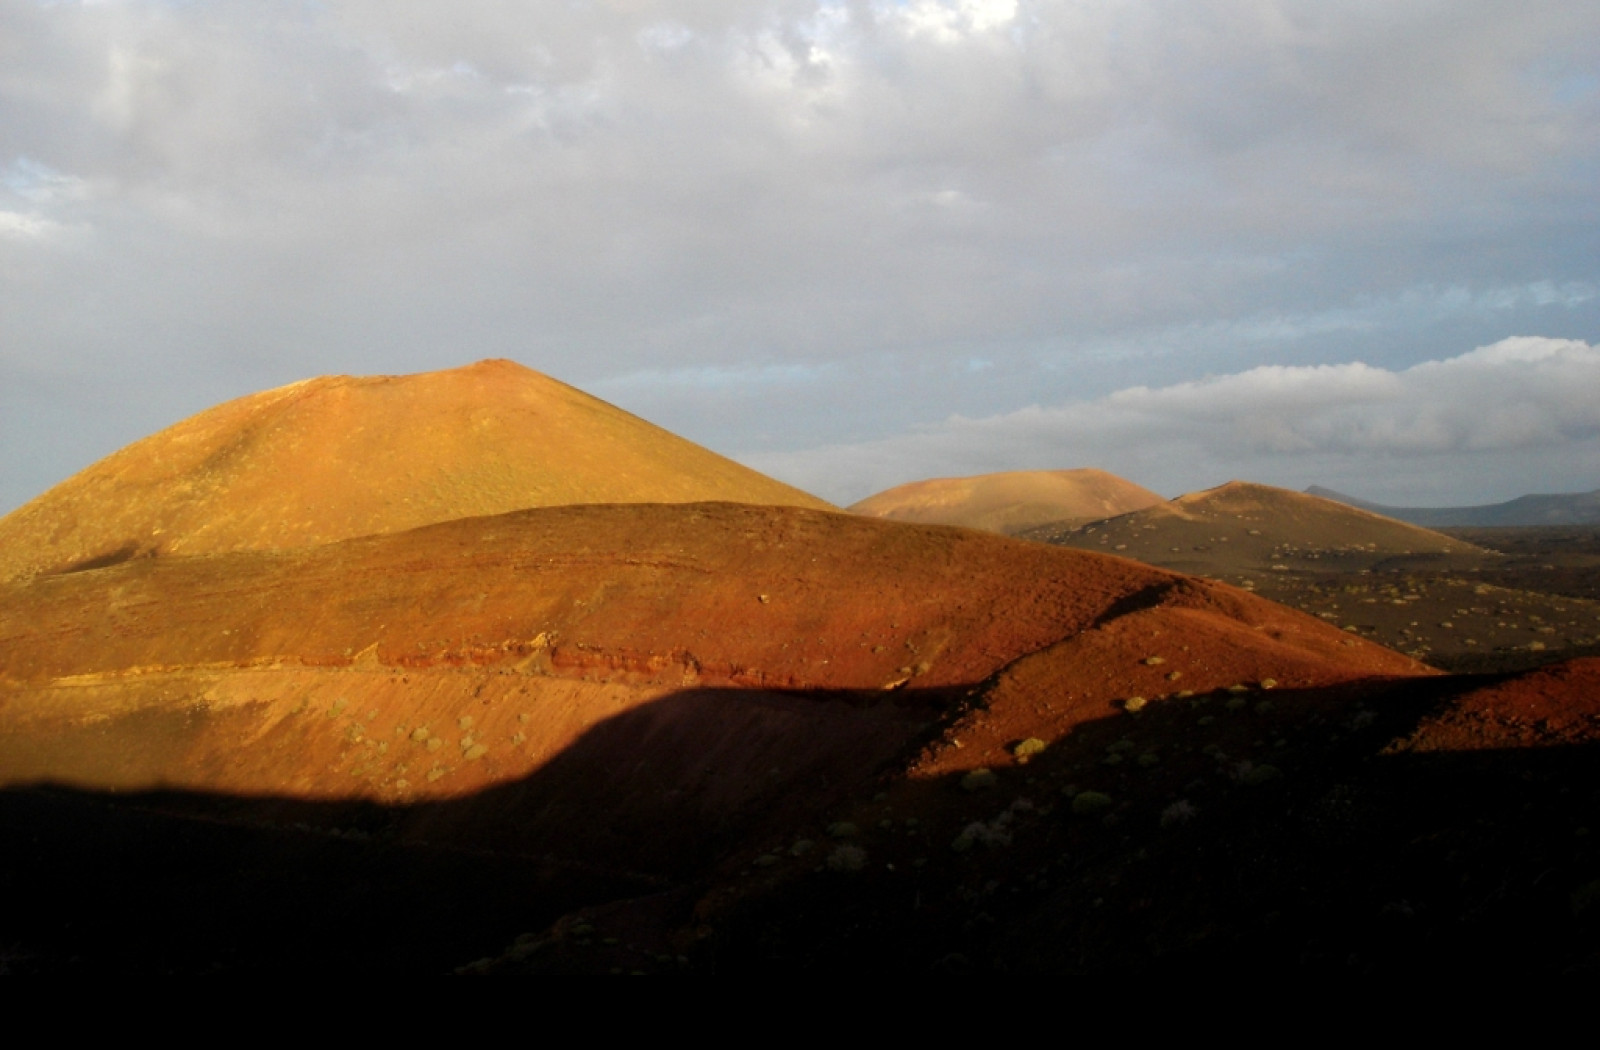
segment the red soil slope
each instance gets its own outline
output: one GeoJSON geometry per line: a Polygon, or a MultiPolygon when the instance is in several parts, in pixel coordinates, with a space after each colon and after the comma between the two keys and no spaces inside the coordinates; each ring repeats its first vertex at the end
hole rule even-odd
{"type": "Polygon", "coordinates": [[[1397,752],[1460,752],[1493,749],[1572,746],[1600,744],[1600,658],[1568,661],[1516,675],[1496,684],[1468,691],[1420,724],[1414,734],[1396,745],[1397,752]]]}
{"type": "Polygon", "coordinates": [[[1015,724],[1044,737],[1116,712],[1134,690],[1150,698],[1272,678],[1287,688],[1429,673],[1416,662],[1239,591],[1122,560],[942,527],[901,525],[797,508],[699,504],[573,506],[469,519],[315,548],[145,560],[0,586],[0,767],[10,784],[46,779],[105,789],[164,787],[326,799],[475,799],[444,828],[415,824],[412,834],[507,845],[534,840],[595,862],[660,869],[708,847],[709,831],[826,804],[932,736],[969,733],[929,770],[998,762],[1015,724]],[[968,732],[962,717],[987,706],[988,729],[968,732]]]}
{"type": "Polygon", "coordinates": [[[191,554],[304,546],[412,528],[438,521],[533,507],[576,503],[728,501],[826,508],[826,503],[746,468],[537,372],[502,359],[446,371],[407,376],[323,377],[229,401],[136,443],[84,470],[0,521],[0,579],[109,563],[155,553],[191,554]]]}
{"type": "Polygon", "coordinates": [[[853,513],[913,522],[956,525],[1010,534],[1049,523],[1095,521],[1162,503],[1162,497],[1114,475],[1095,469],[1005,472],[968,477],[925,480],[898,486],[862,500],[849,508],[853,513]]]}

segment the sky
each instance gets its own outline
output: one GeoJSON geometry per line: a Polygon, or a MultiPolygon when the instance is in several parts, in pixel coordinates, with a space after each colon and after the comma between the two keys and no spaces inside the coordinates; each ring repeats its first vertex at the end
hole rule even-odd
{"type": "Polygon", "coordinates": [[[1295,488],[1318,484],[1390,504],[1462,504],[1600,487],[1600,5],[1560,0],[566,0],[324,0],[0,0],[0,513],[121,446],[222,400],[319,374],[410,373],[507,356],[842,505],[906,480],[1014,469],[1101,467],[1170,496],[1240,477],[1295,488]]]}

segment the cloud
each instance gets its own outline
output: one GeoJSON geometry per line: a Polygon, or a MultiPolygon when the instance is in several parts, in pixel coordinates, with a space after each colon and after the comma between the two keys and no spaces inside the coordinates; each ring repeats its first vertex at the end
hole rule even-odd
{"type": "MultiPolygon", "coordinates": [[[[1521,330],[1597,339],[1600,148],[1600,7],[1563,0],[1377,5],[1359,0],[730,0],[509,4],[502,0],[195,3],[0,1],[0,375],[50,373],[28,418],[123,442],[219,399],[322,372],[407,372],[505,355],[591,388],[723,451],[795,449],[888,435],[959,413],[975,419],[1204,375],[1357,360],[1392,372],[1521,330]],[[86,383],[118,392],[109,417],[86,383]]],[[[0,508],[76,468],[41,440],[42,456],[0,458],[0,508]]],[[[1259,423],[1258,439],[1291,447],[1316,435],[1259,423]]],[[[1538,430],[1507,417],[1505,433],[1538,430]]]]}
{"type": "Polygon", "coordinates": [[[877,5],[874,14],[880,20],[896,26],[912,37],[927,37],[941,44],[955,44],[974,34],[993,31],[1009,25],[1019,12],[1016,0],[955,0],[951,2],[936,0],[914,0],[910,3],[877,5]]]}
{"type": "Polygon", "coordinates": [[[1452,358],[1391,370],[1360,363],[1312,366],[1270,366],[1163,387],[1130,387],[1098,399],[977,418],[953,417],[940,425],[877,441],[747,457],[748,463],[781,478],[847,502],[906,480],[1012,469],[1098,466],[1174,494],[1238,476],[1301,487],[1314,483],[1352,485],[1361,493],[1476,499],[1484,489],[1517,496],[1542,479],[1565,478],[1567,486],[1600,487],[1600,462],[1590,458],[1600,440],[1600,348],[1578,340],[1515,336],[1452,358]]]}
{"type": "Polygon", "coordinates": [[[36,213],[22,213],[11,211],[0,211],[0,239],[22,242],[37,242],[49,240],[61,231],[60,225],[36,213]]]}

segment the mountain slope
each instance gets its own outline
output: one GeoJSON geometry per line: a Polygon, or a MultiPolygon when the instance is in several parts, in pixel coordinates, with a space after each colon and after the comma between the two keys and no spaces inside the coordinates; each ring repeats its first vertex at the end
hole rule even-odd
{"type": "Polygon", "coordinates": [[[0,521],[0,579],[150,555],[296,547],[413,528],[434,522],[538,506],[584,503],[726,501],[828,508],[828,504],[733,462],[542,374],[504,360],[491,360],[458,369],[407,376],[321,377],[237,399],[192,417],[101,460],[0,521]]]}
{"type": "MultiPolygon", "coordinates": [[[[818,775],[837,788],[870,776],[919,734],[959,714],[978,691],[1001,689],[1013,664],[1047,683],[1058,705],[1056,731],[1111,711],[1130,690],[1157,696],[1176,669],[1193,690],[1270,677],[1289,687],[1428,672],[1415,662],[1251,595],[1127,561],[949,528],[893,524],[826,512],[721,504],[550,507],[295,550],[166,557],[0,585],[0,769],[9,784],[44,779],[122,790],[156,787],[386,801],[458,796],[532,774],[585,740],[602,755],[566,794],[599,777],[622,797],[607,812],[644,814],[682,829],[786,792],[814,804],[818,775]],[[618,718],[645,734],[598,744],[618,718]],[[1169,657],[1161,669],[1142,662],[1154,643],[1169,657]]],[[[973,765],[1002,756],[1004,741],[975,744],[961,753],[973,765]]],[[[576,808],[567,834],[585,840],[589,809],[576,808]]],[[[603,848],[618,863],[647,838],[603,848]]]]}
{"type": "MultiPolygon", "coordinates": [[[[0,828],[31,849],[10,851],[0,872],[41,917],[12,936],[11,959],[32,951],[67,959],[132,949],[128,966],[209,969],[271,964],[435,968],[493,950],[575,906],[625,899],[670,902],[722,867],[776,873],[778,860],[829,876],[873,850],[872,870],[965,867],[949,843],[984,799],[957,784],[1022,764],[1018,742],[1038,738],[1064,754],[1087,747],[1097,771],[1112,735],[1145,734],[1150,719],[1209,704],[1248,745],[1278,711],[1316,719],[1377,683],[1438,680],[1418,663],[1245,592],[1129,561],[954,528],[885,522],[844,514],[725,503],[571,505],[465,519],[315,547],[140,559],[102,568],[0,583],[0,828]],[[957,808],[915,829],[881,814],[826,816],[897,783],[923,784],[957,808]],[[910,855],[888,867],[862,831],[888,822],[910,855]]],[[[1158,792],[1194,779],[1189,764],[1214,760],[1175,739],[1158,792]]],[[[1047,814],[1058,785],[1028,786],[1019,771],[998,805],[1029,793],[1047,814]]],[[[1116,769],[1151,781],[1141,757],[1116,769]]],[[[693,950],[689,944],[657,947],[650,958],[693,950]]]]}

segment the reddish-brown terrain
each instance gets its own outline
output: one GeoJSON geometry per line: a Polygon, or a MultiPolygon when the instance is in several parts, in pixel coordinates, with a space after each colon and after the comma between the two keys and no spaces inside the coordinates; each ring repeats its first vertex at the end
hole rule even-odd
{"type": "MultiPolygon", "coordinates": [[[[391,801],[458,796],[538,771],[586,733],[627,713],[671,725],[670,712],[728,708],[725,724],[697,722],[702,784],[732,800],[800,786],[814,763],[841,763],[834,780],[864,776],[976,694],[1042,709],[1028,717],[1031,733],[1056,734],[1127,699],[1275,678],[1287,688],[1424,672],[1413,661],[1241,592],[1123,561],[939,528],[900,526],[802,509],[699,504],[552,507],[291,551],[160,558],[9,584],[0,594],[0,768],[9,784],[44,779],[90,787],[165,787],[391,801]]],[[[1005,736],[976,734],[950,763],[973,766],[1002,756],[1005,736]]],[[[643,781],[631,806],[661,805],[661,784],[643,781]]]]}
{"type": "Polygon", "coordinates": [[[797,508],[696,504],[545,508],[297,550],[157,558],[11,583],[0,594],[0,763],[12,789],[47,783],[129,800],[117,805],[277,834],[380,836],[385,849],[484,851],[519,869],[525,910],[574,902],[574,873],[624,897],[694,875],[732,848],[846,801],[897,768],[925,777],[1005,763],[1018,734],[1053,740],[1143,699],[1268,682],[1287,691],[1428,673],[1413,661],[1241,592],[1116,559],[946,528],[903,525],[797,508]]]}
{"type": "Polygon", "coordinates": [[[946,524],[1010,534],[1045,525],[1063,527],[1131,512],[1163,502],[1161,496],[1109,473],[1093,469],[1004,472],[967,477],[932,479],[904,484],[869,497],[849,507],[850,512],[876,517],[928,524],[946,524]]]}
{"type": "Polygon", "coordinates": [[[321,377],[227,402],[135,443],[67,480],[0,521],[0,579],[168,553],[194,554],[313,545],[359,536],[394,532],[453,518],[572,503],[729,501],[825,508],[828,504],[733,462],[551,378],[508,361],[492,360],[453,370],[405,376],[321,377]]]}
{"type": "MultiPolygon", "coordinates": [[[[23,971],[443,970],[503,972],[837,970],[1259,971],[1477,966],[1504,957],[1541,972],[1594,966],[1600,913],[1600,801],[1591,760],[1600,721],[1600,662],[1576,662],[1504,679],[1451,677],[1349,631],[1228,585],[1106,554],[791,505],[657,501],[545,506],[445,520],[318,544],[291,528],[263,548],[82,560],[0,581],[0,884],[0,969],[23,971]]],[[[178,507],[191,469],[143,490],[148,507],[178,507]]],[[[98,490],[68,481],[86,521],[98,490]]],[[[325,488],[319,514],[338,517],[338,488],[325,488]]],[[[237,506],[275,508],[268,485],[237,506]]],[[[503,366],[444,373],[446,387],[503,366]]]]}

